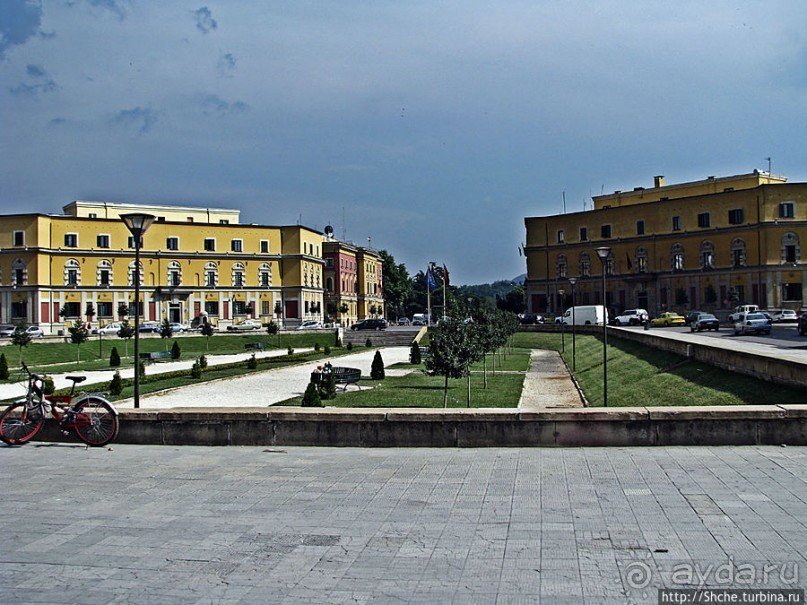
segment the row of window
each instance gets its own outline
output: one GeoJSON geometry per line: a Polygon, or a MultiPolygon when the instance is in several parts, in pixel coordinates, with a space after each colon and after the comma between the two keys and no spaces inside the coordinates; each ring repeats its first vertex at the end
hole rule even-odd
{"type": "MultiPolygon", "coordinates": [[[[795,264],[801,261],[800,241],[796,233],[787,233],[782,237],[780,263],[785,264],[795,264]]],[[[635,249],[633,259],[626,253],[625,273],[647,273],[649,269],[649,256],[647,248],[641,246],[635,249]]],[[[698,255],[698,267],[703,270],[714,269],[716,265],[715,256],[715,246],[711,241],[705,240],[701,243],[698,255]]],[[[746,266],[746,242],[741,238],[735,238],[731,244],[729,256],[732,268],[740,268],[746,266]]],[[[669,266],[672,271],[682,271],[686,269],[684,245],[677,243],[670,248],[669,266]]],[[[581,252],[578,258],[578,274],[583,277],[591,277],[591,256],[586,252],[581,252]]],[[[565,280],[568,276],[568,260],[565,255],[561,254],[556,257],[556,277],[565,280]]],[[[612,254],[606,261],[606,275],[612,275],[616,273],[616,260],[612,254]]]]}
{"type": "MultiPolygon", "coordinates": [[[[784,202],[779,205],[779,218],[795,218],[795,202],[784,202]]],[[[728,211],[728,223],[732,225],[744,224],[744,211],[741,207],[737,209],[732,209],[728,211]]],[[[698,228],[710,228],[712,224],[710,211],[697,214],[697,224],[698,228]]],[[[680,231],[684,229],[681,216],[671,216],[671,227],[672,231],[680,231]]],[[[600,235],[601,239],[608,239],[612,238],[612,225],[605,224],[600,226],[600,235]]],[[[646,231],[645,221],[641,219],[636,221],[636,235],[645,235],[646,231]]],[[[588,227],[579,227],[579,241],[589,241],[588,227]]],[[[557,231],[557,243],[565,243],[565,231],[561,229],[557,231]]]]}

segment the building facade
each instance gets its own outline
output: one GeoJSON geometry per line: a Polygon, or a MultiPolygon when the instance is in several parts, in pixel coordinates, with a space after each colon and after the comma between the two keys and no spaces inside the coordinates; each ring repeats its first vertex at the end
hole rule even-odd
{"type": "Polygon", "coordinates": [[[140,317],[144,321],[169,321],[187,323],[203,315],[222,328],[247,318],[256,318],[266,323],[273,320],[288,326],[323,318],[323,233],[303,226],[240,225],[238,210],[193,208],[174,206],[148,206],[79,201],[65,206],[63,215],[23,214],[3,216],[0,231],[0,322],[9,323],[25,320],[53,333],[80,319],[97,326],[118,319],[121,306],[134,313],[134,240],[119,215],[135,211],[152,214],[158,217],[142,238],[140,279],[141,299],[140,317]]]}
{"type": "Polygon", "coordinates": [[[369,248],[361,247],[326,236],[323,242],[324,272],[324,293],[326,309],[326,319],[347,327],[361,319],[384,316],[382,261],[377,252],[369,248]]]}
{"type": "Polygon", "coordinates": [[[741,303],[753,303],[765,308],[801,308],[807,295],[807,263],[802,255],[801,242],[807,239],[807,183],[787,183],[787,178],[756,170],[751,173],[678,184],[666,185],[663,177],[655,177],[654,187],[593,197],[593,210],[581,212],[525,219],[526,243],[523,248],[527,264],[526,299],[530,312],[554,314],[572,304],[570,277],[576,277],[575,304],[606,304],[616,312],[632,307],[647,308],[651,313],[697,309],[719,312],[741,303]],[[611,252],[603,264],[595,249],[608,247],[611,252]],[[602,271],[606,272],[605,297],[602,286],[602,271]]]}

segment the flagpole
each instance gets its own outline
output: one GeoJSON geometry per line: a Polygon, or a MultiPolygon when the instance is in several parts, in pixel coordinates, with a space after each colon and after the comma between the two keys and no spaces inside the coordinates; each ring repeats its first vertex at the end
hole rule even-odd
{"type": "Polygon", "coordinates": [[[429,274],[430,268],[427,269],[426,278],[427,300],[427,325],[430,326],[431,324],[431,298],[430,294],[431,290],[429,282],[429,274]]]}

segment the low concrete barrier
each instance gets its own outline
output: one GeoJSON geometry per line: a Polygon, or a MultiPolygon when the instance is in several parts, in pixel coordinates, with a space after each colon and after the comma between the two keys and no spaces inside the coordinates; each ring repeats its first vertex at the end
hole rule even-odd
{"type": "MultiPolygon", "coordinates": [[[[120,412],[121,428],[117,443],[161,445],[222,445],[396,447],[536,447],[704,445],[807,445],[807,404],[799,405],[684,407],[601,408],[525,411],[511,409],[445,410],[303,408],[177,409],[162,411],[126,410],[120,412]]],[[[40,435],[42,440],[61,441],[65,439],[51,422],[40,435]]]]}

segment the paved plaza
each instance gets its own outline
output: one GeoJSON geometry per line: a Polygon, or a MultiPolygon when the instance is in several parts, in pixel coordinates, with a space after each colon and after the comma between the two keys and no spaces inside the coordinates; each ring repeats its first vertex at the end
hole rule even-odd
{"type": "Polygon", "coordinates": [[[118,445],[94,450],[68,444],[30,444],[23,447],[1,447],[0,600],[4,603],[549,603],[553,604],[658,603],[658,587],[687,588],[701,576],[707,586],[738,588],[804,588],[807,579],[807,447],[785,447],[390,449],[229,447],[225,448],[118,445]]]}

